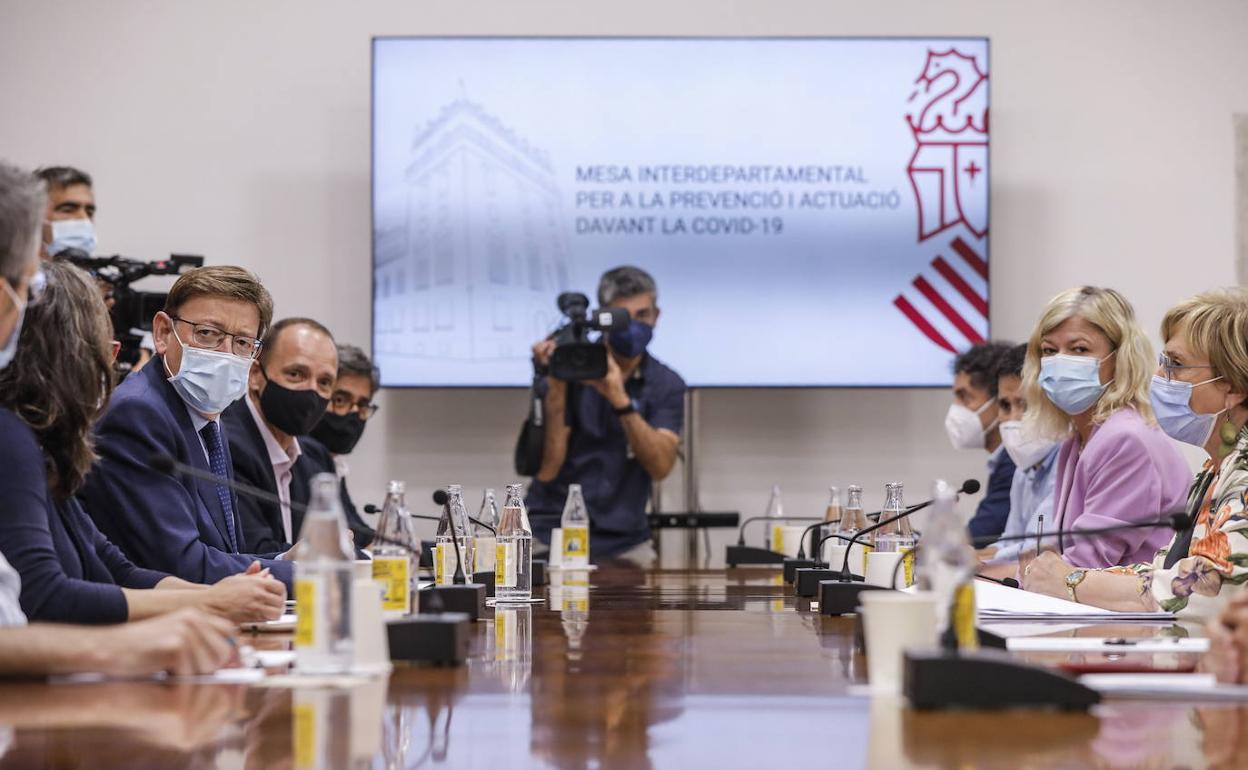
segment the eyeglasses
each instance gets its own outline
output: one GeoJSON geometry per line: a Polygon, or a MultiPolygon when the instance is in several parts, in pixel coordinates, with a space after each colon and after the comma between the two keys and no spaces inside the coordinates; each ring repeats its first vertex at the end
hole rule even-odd
{"type": "Polygon", "coordinates": [[[198,348],[213,350],[217,349],[226,338],[231,338],[231,352],[241,358],[255,358],[263,343],[257,338],[241,335],[231,334],[208,324],[194,322],[178,317],[170,316],[173,321],[184,323],[192,327],[191,343],[198,348]]]}
{"type": "Polygon", "coordinates": [[[1164,370],[1167,381],[1173,381],[1175,378],[1175,373],[1180,370],[1195,369],[1213,369],[1212,365],[1177,365],[1168,355],[1163,352],[1158,356],[1158,366],[1164,370]]]}
{"type": "Polygon", "coordinates": [[[361,420],[367,420],[381,408],[376,404],[366,399],[355,400],[350,394],[344,391],[337,391],[331,398],[331,407],[335,413],[344,415],[356,410],[361,420]]]}

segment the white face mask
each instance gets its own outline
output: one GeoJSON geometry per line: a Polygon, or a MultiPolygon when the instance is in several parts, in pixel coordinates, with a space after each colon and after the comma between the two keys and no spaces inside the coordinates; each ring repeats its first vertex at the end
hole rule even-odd
{"type": "Polygon", "coordinates": [[[1002,443],[1011,459],[1019,469],[1027,469],[1044,460],[1058,442],[1048,439],[1030,436],[1023,428],[1023,421],[1012,420],[1001,422],[999,426],[1002,443]]]}
{"type": "Polygon", "coordinates": [[[955,402],[950,405],[945,421],[945,428],[952,444],[955,449],[984,449],[986,434],[994,428],[997,424],[995,419],[986,429],[981,425],[980,416],[995,403],[993,399],[989,399],[977,410],[972,410],[955,402]]]}
{"type": "Polygon", "coordinates": [[[57,220],[49,222],[53,238],[47,247],[48,256],[55,256],[69,249],[76,249],[83,252],[88,256],[94,254],[97,243],[93,222],[88,218],[57,220]]]}
{"type": "MultiPolygon", "coordinates": [[[[167,379],[189,406],[205,415],[219,414],[227,407],[246,393],[249,374],[253,359],[239,357],[230,353],[202,349],[186,346],[174,330],[174,335],[183,349],[180,371],[167,379]]],[[[170,371],[166,362],[166,372],[170,371]]]]}

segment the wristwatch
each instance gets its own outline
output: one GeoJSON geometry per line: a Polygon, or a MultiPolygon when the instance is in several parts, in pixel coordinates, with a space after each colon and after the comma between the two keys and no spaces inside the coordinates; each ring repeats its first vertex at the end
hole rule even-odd
{"type": "Polygon", "coordinates": [[[1087,575],[1087,570],[1077,569],[1068,574],[1065,579],[1065,584],[1071,601],[1078,602],[1075,590],[1084,580],[1087,575]]]}
{"type": "Polygon", "coordinates": [[[617,416],[622,417],[639,411],[639,405],[635,399],[630,399],[627,405],[613,410],[617,416]]]}

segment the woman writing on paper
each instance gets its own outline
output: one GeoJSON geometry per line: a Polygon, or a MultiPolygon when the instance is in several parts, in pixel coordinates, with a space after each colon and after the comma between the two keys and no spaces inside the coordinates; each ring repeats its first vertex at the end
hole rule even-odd
{"type": "MultiPolygon", "coordinates": [[[[1149,560],[1116,569],[1083,571],[1082,577],[1070,575],[1076,565],[1052,553],[1044,553],[1025,569],[1024,588],[1062,597],[1113,610],[1162,610],[1178,613],[1185,619],[1213,618],[1248,579],[1248,514],[1245,497],[1248,492],[1248,388],[1248,290],[1230,289],[1206,292],[1178,304],[1167,313],[1160,328],[1165,347],[1150,383],[1151,403],[1161,428],[1174,439],[1202,448],[1209,457],[1188,490],[1186,510],[1194,519],[1194,527],[1178,533],[1149,560]]],[[[1152,514],[1159,519],[1165,510],[1152,514]]]]}

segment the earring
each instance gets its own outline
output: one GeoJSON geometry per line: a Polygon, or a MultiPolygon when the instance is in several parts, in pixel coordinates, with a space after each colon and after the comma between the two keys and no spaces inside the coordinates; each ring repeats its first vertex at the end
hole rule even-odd
{"type": "Polygon", "coordinates": [[[1219,432],[1219,436],[1221,443],[1221,454],[1224,456],[1234,449],[1237,444],[1240,432],[1229,418],[1220,426],[1219,432]]]}

